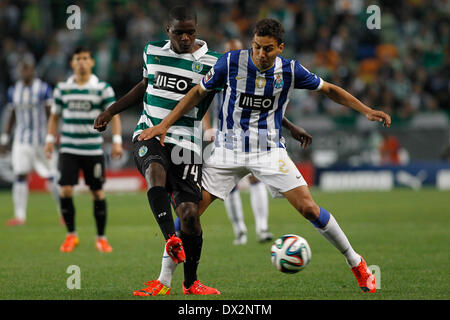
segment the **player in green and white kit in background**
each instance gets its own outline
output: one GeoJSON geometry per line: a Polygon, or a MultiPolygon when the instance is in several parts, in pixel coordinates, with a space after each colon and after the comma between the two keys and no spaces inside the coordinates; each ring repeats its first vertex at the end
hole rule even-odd
{"type": "MultiPolygon", "coordinates": [[[[59,120],[62,119],[61,134],[59,154],[59,167],[61,175],[59,182],[61,189],[60,196],[61,210],[68,233],[65,240],[60,249],[63,252],[72,252],[79,242],[75,227],[75,209],[73,203],[73,186],[78,183],[79,171],[83,170],[85,182],[89,187],[93,197],[93,207],[97,230],[96,248],[102,252],[111,252],[112,248],[106,239],[105,232],[107,213],[105,194],[103,188],[105,177],[104,156],[102,147],[103,137],[92,128],[96,117],[104,110],[115,101],[114,91],[108,83],[99,80],[92,72],[95,63],[89,49],[80,47],[74,51],[71,61],[71,66],[74,71],[74,75],[64,82],[58,83],[54,91],[54,100],[49,121],[45,149],[48,157],[53,152],[59,120]]],[[[112,158],[118,158],[123,154],[120,118],[115,116],[112,123],[113,142],[112,151],[112,158]]]]}

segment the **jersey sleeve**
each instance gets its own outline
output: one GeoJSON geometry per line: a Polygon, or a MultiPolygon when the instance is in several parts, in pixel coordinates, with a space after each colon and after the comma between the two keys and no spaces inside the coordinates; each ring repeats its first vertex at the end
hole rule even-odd
{"type": "Polygon", "coordinates": [[[63,105],[61,91],[58,85],[57,85],[53,91],[53,101],[51,107],[51,113],[59,115],[61,114],[63,105]]]}
{"type": "Polygon", "coordinates": [[[148,78],[147,61],[147,56],[146,54],[148,45],[146,45],[143,52],[143,58],[144,62],[143,69],[143,76],[144,78],[148,78]]]}
{"type": "Polygon", "coordinates": [[[106,83],[104,88],[102,91],[102,109],[105,110],[112,104],[116,101],[115,97],[115,93],[113,89],[110,85],[106,83]]]}
{"type": "Polygon", "coordinates": [[[318,90],[322,87],[323,81],[322,79],[313,73],[312,73],[300,64],[299,62],[295,61],[294,71],[295,79],[294,88],[299,89],[318,90]]]}
{"type": "Polygon", "coordinates": [[[6,108],[9,110],[14,108],[13,99],[14,86],[12,86],[8,88],[7,97],[7,101],[6,108]]]}
{"type": "Polygon", "coordinates": [[[208,72],[203,78],[200,84],[203,89],[207,91],[211,91],[213,90],[220,91],[224,87],[227,77],[228,70],[227,69],[227,61],[228,53],[220,57],[216,63],[208,72]]]}
{"type": "Polygon", "coordinates": [[[52,98],[52,90],[51,86],[46,83],[45,84],[43,87],[43,95],[42,93],[43,100],[45,103],[45,105],[51,106],[52,104],[53,99],[52,98]]]}

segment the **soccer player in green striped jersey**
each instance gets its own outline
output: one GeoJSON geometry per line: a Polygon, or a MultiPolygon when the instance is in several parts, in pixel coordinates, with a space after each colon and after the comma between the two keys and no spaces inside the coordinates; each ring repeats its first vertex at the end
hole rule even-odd
{"type": "MultiPolygon", "coordinates": [[[[79,170],[83,170],[85,182],[89,187],[94,199],[94,216],[96,221],[97,231],[96,248],[102,252],[111,252],[112,248],[107,241],[105,234],[107,212],[103,184],[105,180],[104,157],[102,146],[103,137],[92,128],[95,118],[115,101],[115,95],[111,86],[107,83],[98,79],[92,72],[95,63],[90,51],[86,48],[80,47],[75,50],[70,63],[74,73],[67,81],[58,83],[54,91],[54,99],[49,120],[45,149],[48,156],[53,152],[59,119],[62,119],[59,155],[59,167],[61,174],[59,182],[61,186],[60,199],[62,213],[68,233],[60,249],[63,252],[71,252],[78,245],[79,240],[75,230],[75,209],[73,203],[73,186],[78,183],[79,170]]],[[[112,120],[113,143],[112,152],[113,159],[119,157],[123,154],[121,132],[121,125],[119,116],[115,116],[112,120]]]]}
{"type": "Polygon", "coordinates": [[[148,282],[148,288],[135,291],[133,295],[146,296],[170,294],[172,275],[178,263],[185,261],[184,268],[185,279],[182,291],[186,294],[221,294],[218,290],[202,285],[197,278],[197,269],[202,246],[202,231],[198,214],[198,204],[201,198],[201,162],[197,161],[201,156],[201,120],[214,96],[214,93],[203,103],[196,106],[191,113],[180,119],[168,134],[165,146],[161,146],[158,140],[138,141],[138,137],[142,131],[160,123],[193,86],[199,83],[203,77],[215,63],[220,55],[208,49],[206,42],[196,38],[197,32],[197,15],[191,8],[179,6],[170,10],[166,29],[169,40],[151,42],[145,46],[143,54],[144,61],[143,80],[96,119],[94,127],[99,131],[103,131],[114,115],[134,105],[143,103],[143,109],[133,135],[134,157],[137,167],[146,180],[148,189],[147,195],[150,206],[166,240],[165,248],[163,254],[161,276],[156,280],[148,282]],[[176,237],[173,219],[171,212],[171,202],[181,220],[180,238],[176,237]]]}

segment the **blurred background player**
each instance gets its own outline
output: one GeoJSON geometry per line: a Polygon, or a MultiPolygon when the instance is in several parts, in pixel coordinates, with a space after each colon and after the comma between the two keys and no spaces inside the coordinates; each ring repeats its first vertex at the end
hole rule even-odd
{"type": "Polygon", "coordinates": [[[47,118],[50,112],[52,93],[51,87],[45,82],[35,76],[34,60],[30,55],[20,62],[20,78],[8,91],[8,103],[9,115],[5,130],[1,137],[0,150],[2,155],[6,155],[6,148],[15,123],[14,139],[12,146],[12,165],[15,178],[12,187],[14,210],[14,218],[7,221],[7,226],[25,225],[29,189],[28,186],[27,175],[34,170],[42,177],[48,179],[50,191],[56,203],[59,213],[59,192],[56,180],[56,160],[53,154],[48,160],[44,152],[44,143],[47,130],[47,118]]]}
{"type": "MultiPolygon", "coordinates": [[[[74,73],[67,81],[58,83],[54,91],[54,99],[48,126],[48,132],[46,139],[45,151],[48,157],[53,153],[59,120],[62,118],[61,134],[59,155],[59,167],[61,176],[59,182],[61,189],[60,196],[61,210],[68,232],[65,240],[59,249],[63,252],[72,252],[79,242],[75,229],[75,209],[73,203],[73,186],[78,183],[79,171],[83,170],[85,182],[89,187],[93,197],[93,207],[97,230],[96,248],[102,252],[111,252],[112,248],[107,241],[105,234],[107,211],[103,185],[105,181],[104,154],[102,148],[103,137],[93,129],[94,119],[115,101],[115,95],[113,89],[108,83],[101,81],[92,72],[95,63],[90,50],[82,47],[74,49],[70,64],[74,73]]],[[[123,154],[121,132],[121,125],[119,116],[115,116],[112,121],[112,132],[113,136],[112,157],[117,158],[123,154]]]]}
{"type": "Polygon", "coordinates": [[[398,140],[395,136],[389,134],[383,131],[381,134],[382,138],[379,148],[381,164],[384,165],[401,165],[401,156],[400,154],[401,150],[401,146],[398,140]]]}
{"type": "MultiPolygon", "coordinates": [[[[265,185],[252,175],[249,176],[250,188],[250,197],[251,205],[255,221],[255,228],[258,240],[262,243],[273,239],[273,235],[268,231],[268,224],[269,208],[267,191],[265,185]]],[[[247,243],[247,228],[244,219],[242,201],[238,187],[236,186],[224,201],[224,203],[228,217],[232,225],[235,238],[233,242],[236,245],[242,245],[247,243]]],[[[223,91],[215,95],[214,103],[211,106],[203,119],[203,126],[208,140],[214,137],[213,131],[217,130],[218,113],[223,97],[223,91]]],[[[234,50],[240,50],[244,48],[242,42],[238,39],[229,39],[224,46],[224,53],[234,50]]]]}

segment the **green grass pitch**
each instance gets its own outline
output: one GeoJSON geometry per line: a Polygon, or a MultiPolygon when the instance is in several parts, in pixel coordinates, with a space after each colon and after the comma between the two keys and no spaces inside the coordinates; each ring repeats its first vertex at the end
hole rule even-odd
{"type": "Polygon", "coordinates": [[[108,217],[107,236],[114,249],[112,254],[101,254],[94,249],[95,227],[90,196],[86,194],[75,195],[76,224],[81,243],[73,253],[60,253],[59,247],[65,237],[65,229],[59,223],[54,204],[48,193],[30,193],[27,226],[6,228],[5,221],[12,216],[12,200],[10,191],[0,191],[0,299],[110,299],[114,300],[125,299],[191,300],[208,299],[245,300],[367,299],[371,300],[412,299],[450,299],[449,253],[450,229],[449,193],[427,188],[418,192],[400,189],[389,192],[349,192],[325,193],[313,188],[312,193],[317,203],[332,212],[357,252],[363,255],[369,265],[377,265],[380,269],[381,289],[374,294],[362,294],[342,255],[333,247],[283,199],[270,200],[269,226],[276,237],[290,232],[305,237],[311,246],[313,260],[305,270],[293,275],[283,274],[275,269],[270,262],[270,243],[261,244],[257,242],[248,193],[241,193],[249,237],[248,245],[234,247],[232,228],[227,218],[223,203],[216,201],[202,216],[204,243],[198,274],[200,281],[220,289],[223,295],[212,297],[186,296],[182,294],[183,267],[179,265],[173,280],[171,297],[133,297],[131,291],[145,287],[144,282],[156,278],[159,274],[163,244],[163,238],[148,205],[145,193],[107,195],[108,217]],[[70,274],[65,272],[70,265],[79,265],[81,273],[81,289],[67,289],[66,282],[70,274]]]}

